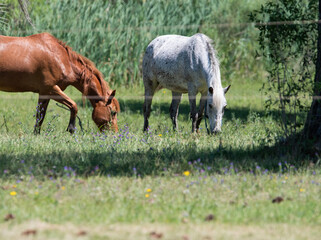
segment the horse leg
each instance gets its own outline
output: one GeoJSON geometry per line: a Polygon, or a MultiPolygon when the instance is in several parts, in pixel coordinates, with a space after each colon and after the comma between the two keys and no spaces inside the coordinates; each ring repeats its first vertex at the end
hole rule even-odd
{"type": "Polygon", "coordinates": [[[39,96],[37,108],[36,119],[36,123],[34,127],[34,134],[40,134],[41,127],[45,117],[47,108],[49,103],[50,99],[47,99],[41,98],[40,94],[39,96]]]}
{"type": "Polygon", "coordinates": [[[180,93],[172,91],[172,102],[170,108],[170,116],[173,123],[173,129],[174,131],[178,129],[177,123],[177,119],[179,107],[180,101],[181,101],[182,93],[180,93]]]}
{"type": "Polygon", "coordinates": [[[154,94],[159,84],[156,80],[152,80],[144,74],[143,73],[143,78],[145,90],[145,98],[143,110],[144,114],[144,126],[143,131],[145,131],[148,129],[149,125],[148,119],[150,116],[152,100],[154,94]]]}
{"type": "Polygon", "coordinates": [[[189,101],[190,105],[190,110],[191,114],[190,117],[192,121],[192,132],[195,132],[196,126],[196,122],[198,118],[198,115],[196,111],[196,96],[197,92],[194,91],[189,89],[188,92],[189,101]]]}
{"type": "Polygon", "coordinates": [[[154,91],[145,88],[145,98],[143,111],[144,113],[144,126],[143,131],[146,131],[148,128],[149,124],[148,119],[150,116],[152,100],[154,92],[154,91]]]}
{"type": "Polygon", "coordinates": [[[78,111],[76,103],[65,94],[59,87],[60,86],[55,85],[53,88],[53,91],[50,93],[53,95],[52,99],[58,102],[63,104],[70,109],[70,120],[67,129],[70,133],[73,133],[75,130],[75,126],[76,116],[78,111]]]}
{"type": "Polygon", "coordinates": [[[202,93],[199,105],[198,117],[196,125],[196,131],[200,130],[199,129],[200,124],[203,117],[203,114],[205,106],[207,99],[207,93],[205,92],[206,93],[202,93]]]}

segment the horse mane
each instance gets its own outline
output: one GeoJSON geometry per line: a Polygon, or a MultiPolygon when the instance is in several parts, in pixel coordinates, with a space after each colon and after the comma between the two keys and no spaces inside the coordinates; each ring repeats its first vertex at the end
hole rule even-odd
{"type": "Polygon", "coordinates": [[[213,46],[213,40],[206,36],[207,35],[201,35],[204,37],[211,64],[210,65],[210,72],[213,73],[214,79],[213,85],[214,89],[214,93],[213,98],[214,104],[216,104],[221,105],[224,98],[224,94],[221,82],[220,66],[219,59],[218,59],[216,51],[213,46]]]}
{"type": "Polygon", "coordinates": [[[101,85],[103,97],[110,93],[108,91],[110,88],[107,82],[105,81],[103,76],[101,72],[97,69],[95,65],[92,61],[78,53],[72,50],[72,48],[70,47],[65,43],[58,39],[56,39],[59,44],[63,47],[65,48],[70,59],[71,60],[75,60],[81,64],[82,68],[80,69],[76,67],[73,63],[73,61],[70,61],[73,69],[78,76],[83,80],[84,91],[83,95],[87,95],[88,91],[88,86],[93,74],[95,75],[101,85]],[[106,87],[106,93],[104,86],[106,87]]]}
{"type": "Polygon", "coordinates": [[[202,36],[206,39],[205,40],[206,44],[208,53],[209,53],[209,57],[211,62],[211,67],[210,71],[215,73],[213,74],[221,79],[220,78],[220,71],[219,67],[220,63],[218,58],[217,55],[216,51],[213,46],[213,40],[208,37],[205,35],[202,36]]]}

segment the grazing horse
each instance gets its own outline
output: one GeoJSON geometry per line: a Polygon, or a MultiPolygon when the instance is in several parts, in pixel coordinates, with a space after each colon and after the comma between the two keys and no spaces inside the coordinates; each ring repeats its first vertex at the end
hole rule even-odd
{"type": "Polygon", "coordinates": [[[177,120],[178,110],[181,99],[182,93],[188,93],[192,123],[192,132],[199,129],[200,124],[205,106],[206,104],[206,116],[208,116],[210,125],[210,133],[221,132],[222,119],[227,103],[225,97],[225,93],[229,90],[230,86],[223,88],[221,84],[221,80],[219,64],[215,51],[211,44],[212,40],[203,34],[196,34],[190,37],[175,35],[168,35],[160,36],[153,40],[147,47],[143,60],[143,78],[145,90],[144,115],[144,132],[148,127],[148,119],[150,115],[152,99],[155,91],[166,88],[172,91],[172,102],[170,108],[170,116],[173,123],[174,130],[177,129],[177,120]],[[199,91],[201,95],[198,114],[196,110],[196,96],[199,91]]]}
{"type": "Polygon", "coordinates": [[[115,90],[111,91],[108,85],[104,80],[102,75],[92,62],[88,59],[75,52],[65,44],[48,33],[42,33],[24,37],[16,37],[0,36],[0,90],[10,92],[31,92],[38,93],[39,97],[34,132],[39,135],[49,101],[52,99],[67,106],[70,110],[70,120],[67,130],[72,134],[75,130],[75,123],[77,112],[77,106],[75,102],[66,95],[63,91],[70,85],[74,86],[88,98],[94,109],[92,115],[93,120],[101,131],[111,129],[118,132],[117,119],[117,113],[120,110],[118,101],[114,98],[115,94],[115,90]]]}

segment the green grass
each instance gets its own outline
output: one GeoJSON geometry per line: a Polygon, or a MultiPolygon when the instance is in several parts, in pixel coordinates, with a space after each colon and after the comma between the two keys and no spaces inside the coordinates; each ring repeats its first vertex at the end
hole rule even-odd
{"type": "Polygon", "coordinates": [[[233,85],[227,96],[228,109],[225,114],[222,135],[208,136],[203,126],[199,134],[191,134],[191,123],[188,118],[189,106],[185,95],[180,110],[178,132],[172,132],[168,112],[170,101],[170,92],[164,89],[156,94],[153,104],[149,133],[142,133],[143,118],[142,114],[143,88],[116,88],[122,111],[119,115],[120,133],[100,134],[90,118],[92,108],[87,104],[82,107],[81,94],[74,89],[68,89],[67,93],[78,102],[80,116],[84,126],[84,133],[79,131],[72,135],[65,131],[70,113],[50,103],[41,136],[33,136],[34,113],[38,95],[26,93],[15,94],[1,93],[0,151],[0,239],[19,238],[26,230],[36,230],[35,239],[74,239],[82,232],[89,239],[136,239],[152,239],[152,232],[161,233],[164,239],[182,239],[187,236],[191,239],[207,238],[212,239],[270,239],[281,234],[290,239],[317,239],[320,221],[320,164],[309,165],[309,156],[300,156],[300,160],[294,159],[279,147],[275,147],[275,138],[279,136],[277,116],[265,115],[259,83],[240,82],[233,85]],[[277,205],[271,201],[279,196],[285,200],[277,205]],[[9,214],[13,214],[15,218],[8,221],[3,220],[9,214]],[[211,214],[215,217],[211,222],[204,219],[211,214]],[[190,176],[183,175],[184,171],[190,171],[190,176]],[[269,229],[274,229],[273,235],[269,229]]]}
{"type": "Polygon", "coordinates": [[[35,107],[37,100],[37,94],[22,93],[18,94],[2,93],[0,104],[6,107],[0,108],[0,171],[9,170],[15,174],[20,168],[17,164],[23,159],[27,166],[39,165],[39,174],[52,170],[53,165],[60,170],[65,166],[70,166],[79,173],[84,174],[91,171],[97,164],[104,174],[132,176],[132,170],[135,166],[142,176],[157,174],[165,168],[170,168],[174,171],[180,171],[191,161],[201,159],[216,171],[232,162],[249,169],[259,165],[268,169],[278,168],[277,163],[283,159],[280,152],[280,159],[274,160],[278,155],[269,156],[272,150],[262,151],[262,149],[272,146],[279,129],[274,116],[265,116],[262,104],[263,100],[258,89],[260,84],[249,84],[242,83],[233,85],[227,97],[228,109],[225,114],[222,134],[215,136],[207,136],[204,121],[202,121],[200,134],[191,134],[191,123],[189,119],[189,107],[187,96],[184,96],[180,107],[180,114],[178,119],[179,131],[174,133],[169,116],[170,91],[162,90],[156,94],[153,102],[150,122],[151,130],[147,133],[142,133],[143,119],[142,111],[143,99],[143,89],[134,87],[130,90],[123,88],[117,88],[117,96],[121,106],[121,112],[118,117],[119,133],[109,133],[101,135],[91,119],[92,107],[87,103],[84,107],[81,98],[81,94],[71,87],[67,92],[78,104],[80,117],[84,128],[84,133],[79,130],[72,136],[65,131],[68,123],[69,112],[56,106],[54,100],[50,103],[40,136],[34,137],[33,132],[35,107]]]}
{"type": "Polygon", "coordinates": [[[143,178],[92,177],[85,179],[74,177],[64,177],[56,179],[42,181],[26,176],[24,180],[18,183],[7,181],[2,181],[1,200],[2,198],[1,217],[10,212],[15,215],[18,223],[34,219],[53,223],[72,222],[78,224],[145,223],[179,223],[185,220],[194,223],[202,223],[209,214],[214,214],[216,219],[221,223],[242,224],[284,223],[293,224],[306,224],[317,225],[321,224],[320,211],[318,200],[321,196],[319,171],[316,176],[309,173],[261,174],[254,175],[249,173],[237,174],[231,168],[226,174],[210,175],[206,172],[201,173],[194,169],[190,172],[194,175],[186,176],[182,173],[177,176],[149,177],[143,178]],[[278,196],[284,197],[284,201],[279,204],[272,204],[272,200],[278,196]],[[13,191],[17,193],[14,197],[10,195],[13,191]],[[152,192],[147,192],[148,188],[152,192]]]}
{"type": "Polygon", "coordinates": [[[22,182],[16,183],[9,179],[1,181],[0,196],[2,200],[0,204],[0,216],[4,217],[11,213],[15,218],[0,223],[0,239],[6,239],[10,236],[18,238],[27,230],[37,230],[35,239],[74,239],[82,230],[89,239],[128,239],[129,234],[134,239],[150,239],[150,234],[155,231],[164,235],[164,239],[182,239],[184,235],[196,240],[201,236],[213,239],[217,236],[226,237],[233,234],[233,239],[272,239],[282,233],[282,238],[293,239],[317,239],[321,222],[320,213],[320,171],[315,175],[308,172],[274,174],[270,173],[256,175],[248,173],[236,174],[233,169],[224,174],[209,175],[205,172],[201,173],[194,169],[192,175],[185,176],[181,173],[176,176],[148,177],[144,178],[93,177],[86,178],[70,177],[64,177],[50,180],[38,180],[31,177],[25,177],[22,182]],[[271,201],[278,196],[285,200],[277,204],[271,201]],[[206,220],[212,214],[213,220],[206,220]],[[265,237],[260,235],[265,231],[265,237]],[[15,192],[15,196],[9,195],[15,192]]]}

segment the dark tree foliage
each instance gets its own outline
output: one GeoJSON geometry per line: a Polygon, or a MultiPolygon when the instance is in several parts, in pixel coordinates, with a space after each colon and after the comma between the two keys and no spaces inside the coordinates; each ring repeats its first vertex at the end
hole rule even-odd
{"type": "Polygon", "coordinates": [[[281,113],[281,123],[284,134],[286,138],[292,136],[302,130],[307,112],[309,110],[312,91],[314,84],[315,64],[317,57],[317,43],[318,25],[316,21],[318,18],[318,0],[278,0],[264,4],[260,10],[254,12],[250,15],[250,19],[257,23],[257,27],[260,31],[259,39],[260,49],[260,54],[264,56],[267,61],[266,68],[269,74],[267,83],[263,88],[268,96],[266,103],[268,109],[277,107],[281,113]]]}

